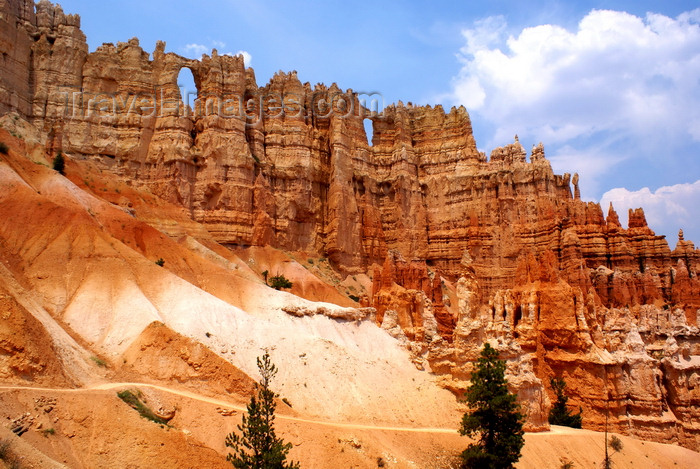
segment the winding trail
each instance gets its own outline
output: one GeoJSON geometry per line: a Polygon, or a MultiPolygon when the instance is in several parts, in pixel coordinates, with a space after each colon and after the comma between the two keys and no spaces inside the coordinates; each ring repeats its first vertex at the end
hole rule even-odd
{"type": "MultiPolygon", "coordinates": [[[[148,388],[215,405],[243,412],[247,411],[245,406],[234,404],[229,401],[208,397],[188,391],[153,384],[133,382],[109,382],[82,388],[54,388],[0,385],[0,391],[29,390],[50,393],[77,393],[139,387],[148,388]]],[[[308,424],[325,426],[337,428],[384,431],[426,433],[442,433],[457,434],[457,428],[433,428],[399,427],[344,423],[309,419],[277,413],[276,419],[308,424]]]]}

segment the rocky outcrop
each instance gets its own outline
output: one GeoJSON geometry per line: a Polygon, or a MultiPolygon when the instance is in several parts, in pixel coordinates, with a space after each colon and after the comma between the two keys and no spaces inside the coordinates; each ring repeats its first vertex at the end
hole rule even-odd
{"type": "Polygon", "coordinates": [[[398,323],[409,338],[421,341],[426,340],[430,342],[437,334],[449,341],[456,322],[451,314],[447,311],[443,302],[443,279],[428,270],[424,262],[407,262],[398,251],[390,250],[381,269],[376,267],[373,275],[372,296],[373,305],[377,308],[377,323],[383,323],[385,313],[389,310],[394,311],[398,323]],[[425,326],[426,315],[431,325],[432,333],[426,330],[425,326]]]}
{"type": "MultiPolygon", "coordinates": [[[[35,4],[30,0],[3,0],[0,4],[0,50],[3,62],[3,71],[0,75],[0,113],[15,111],[37,123],[52,122],[61,122],[70,117],[70,110],[67,106],[69,91],[81,90],[82,82],[80,72],[87,57],[88,49],[85,36],[80,29],[80,17],[76,15],[66,15],[61,7],[44,0],[35,4]]],[[[55,135],[53,126],[41,126],[52,142],[57,139],[55,145],[60,149],[62,133],[55,135]]]]}
{"type": "MultiPolygon", "coordinates": [[[[503,357],[508,358],[512,384],[526,406],[529,424],[535,426],[548,404],[545,389],[554,398],[548,384],[551,377],[562,377],[567,383],[572,405],[582,407],[585,427],[603,430],[608,415],[610,428],[644,438],[675,442],[691,447],[698,447],[700,429],[697,425],[697,397],[695,392],[698,370],[698,328],[688,324],[685,311],[679,307],[660,307],[652,304],[609,308],[602,305],[594,288],[584,289],[567,283],[556,266],[556,258],[552,251],[547,251],[537,258],[531,253],[524,254],[518,262],[516,287],[497,291],[485,305],[478,284],[469,269],[465,269],[455,289],[459,318],[451,343],[441,342],[429,344],[420,352],[432,370],[445,376],[445,383],[449,388],[461,391],[467,385],[469,365],[485,340],[493,341],[503,357]]],[[[616,275],[601,266],[596,275],[616,275]]]]}
{"type": "Polygon", "coordinates": [[[332,319],[348,321],[361,321],[373,316],[376,311],[372,308],[337,308],[331,309],[321,306],[313,309],[303,306],[289,305],[283,307],[282,310],[286,313],[292,316],[299,317],[322,315],[332,319]]]}
{"type": "MultiPolygon", "coordinates": [[[[246,69],[241,57],[221,56],[215,51],[195,61],[168,52],[161,41],[151,56],[140,47],[138,40],[104,45],[90,54],[77,18],[46,1],[0,0],[0,49],[4,66],[0,72],[0,112],[15,111],[44,131],[48,150],[62,150],[71,157],[88,158],[129,184],[181,206],[222,245],[267,246],[325,256],[341,274],[373,272],[372,291],[365,305],[376,308],[376,322],[409,347],[417,365],[440,375],[446,388],[463,391],[479,348],[488,339],[508,358],[511,383],[526,407],[530,428],[546,428],[549,377],[562,375],[575,393],[571,401],[584,409],[584,424],[599,429],[605,412],[611,413],[616,430],[661,438],[667,436],[699,448],[695,389],[700,295],[700,251],[681,234],[674,250],[648,227],[642,208],[629,212],[627,229],[611,205],[606,216],[598,204],[580,200],[579,175],[555,175],[540,143],[528,154],[517,139],[487,156],[477,150],[466,109],[395,104],[373,113],[361,105],[364,97],[351,90],[301,83],[295,72],[275,74],[266,86],[258,86],[252,69],[246,69]],[[193,110],[183,103],[177,83],[181,69],[191,69],[199,94],[193,110]],[[364,119],[372,120],[371,146],[364,131],[364,119]]],[[[289,311],[294,315],[315,314],[319,311],[289,311]]]]}

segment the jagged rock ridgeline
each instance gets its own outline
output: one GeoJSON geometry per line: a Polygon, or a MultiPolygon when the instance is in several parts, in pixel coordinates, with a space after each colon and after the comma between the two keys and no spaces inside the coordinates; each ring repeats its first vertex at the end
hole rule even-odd
{"type": "Polygon", "coordinates": [[[372,293],[363,301],[377,310],[376,321],[410,347],[417,364],[442,375],[446,388],[463,390],[480,343],[493,339],[509,359],[512,381],[527,409],[532,429],[546,426],[546,384],[550,376],[565,376],[591,426],[599,426],[607,406],[618,429],[698,446],[697,408],[700,347],[697,326],[700,303],[700,252],[680,234],[674,250],[648,227],[642,209],[630,211],[627,230],[611,205],[606,218],[599,204],[581,201],[578,175],[555,175],[540,143],[529,156],[519,141],[494,150],[488,158],[477,150],[468,113],[464,108],[419,107],[400,103],[373,113],[361,105],[361,94],[333,86],[302,84],[295,73],[278,73],[262,88],[241,58],[212,54],[195,61],[167,52],[160,42],[151,56],[136,41],[103,45],[90,54],[77,15],[68,15],[48,1],[0,0],[0,48],[4,64],[0,77],[0,113],[15,111],[43,131],[49,151],[61,150],[74,158],[91,158],[127,182],[186,208],[220,243],[242,246],[266,246],[327,256],[338,271],[348,273],[373,272],[372,293]],[[176,79],[183,68],[192,70],[197,88],[198,102],[191,110],[182,101],[176,79]],[[374,123],[370,146],[362,123],[367,118],[374,123]]]}
{"type": "Polygon", "coordinates": [[[413,178],[423,153],[446,158],[449,165],[484,159],[476,150],[468,115],[462,107],[445,116],[443,109],[394,107],[381,116],[365,116],[356,92],[300,83],[295,73],[276,75],[266,87],[257,87],[252,69],[245,69],[241,58],[213,54],[199,61],[164,52],[166,46],[159,42],[152,58],[139,47],[138,39],[115,45],[105,44],[89,55],[84,36],[76,26],[68,26],[59,8],[47,2],[38,3],[36,16],[30,9],[31,2],[5,2],[9,28],[26,46],[20,51],[10,50],[14,40],[7,40],[7,49],[20,58],[9,65],[33,87],[25,89],[6,84],[16,98],[1,99],[4,110],[17,110],[49,135],[48,147],[69,153],[102,158],[115,172],[165,198],[185,205],[222,242],[246,245],[271,244],[286,249],[326,252],[340,269],[356,272],[384,259],[388,245],[402,245],[402,250],[426,257],[429,244],[424,228],[427,213],[419,209],[428,193],[413,178]],[[181,101],[176,77],[183,68],[192,69],[199,97],[197,109],[190,113],[181,101]],[[375,120],[375,147],[369,148],[363,126],[364,116],[375,120]],[[399,211],[393,210],[395,198],[405,199],[399,211]],[[285,107],[283,115],[274,110],[283,102],[285,107]],[[30,107],[15,105],[15,101],[31,103],[30,107]],[[414,130],[416,119],[425,124],[414,130]],[[449,146],[442,141],[449,135],[449,146]]]}
{"type": "MultiPolygon", "coordinates": [[[[604,267],[613,271],[650,273],[652,280],[595,277],[595,286],[606,306],[626,301],[626,293],[607,295],[611,283],[633,289],[629,302],[644,304],[648,294],[670,302],[674,297],[672,278],[680,260],[692,279],[699,259],[694,246],[685,240],[672,254],[665,240],[648,229],[642,209],[630,213],[629,229],[623,229],[612,206],[606,220],[599,205],[579,200],[578,175],[571,175],[555,176],[541,146],[534,147],[529,161],[519,141],[493,151],[489,159],[477,151],[467,110],[397,105],[387,107],[381,114],[371,113],[361,106],[358,93],[332,86],[302,84],[294,73],[275,75],[267,86],[257,87],[253,70],[245,68],[242,57],[207,55],[196,61],[165,52],[165,43],[158,43],[152,57],[140,48],[138,40],[104,45],[89,54],[78,15],[65,15],[60,7],[43,0],[35,6],[28,0],[2,2],[5,67],[0,81],[0,112],[15,110],[46,132],[48,146],[72,154],[99,158],[118,175],[170,201],[180,203],[222,243],[245,245],[272,245],[284,249],[326,253],[338,269],[347,272],[367,271],[373,264],[382,265],[390,248],[407,259],[425,263],[446,278],[456,280],[465,249],[473,256],[475,272],[487,296],[514,284],[518,256],[526,249],[538,254],[552,249],[569,281],[585,287],[594,277],[580,270],[604,267]],[[181,102],[177,80],[183,67],[192,70],[199,93],[195,111],[181,102]],[[365,117],[374,122],[373,146],[368,146],[363,124],[365,117]]],[[[691,297],[688,312],[700,306],[691,297]]]]}

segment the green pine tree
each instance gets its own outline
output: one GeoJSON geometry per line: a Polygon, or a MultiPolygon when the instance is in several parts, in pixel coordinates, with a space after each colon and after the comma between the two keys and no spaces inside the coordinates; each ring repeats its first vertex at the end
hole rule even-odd
{"type": "Polygon", "coordinates": [[[563,378],[551,378],[550,383],[557,397],[557,399],[550,411],[549,416],[549,424],[556,425],[566,426],[574,428],[581,428],[582,422],[581,407],[577,414],[572,414],[567,406],[568,398],[564,393],[566,388],[566,384],[563,378]]]}
{"type": "Polygon", "coordinates": [[[240,435],[235,432],[230,433],[226,438],[225,443],[227,447],[233,448],[233,454],[228,454],[227,459],[236,469],[299,469],[299,463],[291,462],[286,462],[287,454],[292,447],[292,443],[286,443],[275,435],[274,422],[276,405],[275,400],[277,396],[269,387],[271,381],[278,371],[275,365],[271,363],[269,355],[267,351],[262,357],[258,357],[257,364],[262,379],[257,385],[257,395],[253,395],[247,407],[247,416],[243,415],[241,425],[237,426],[240,435]]]}
{"type": "Polygon", "coordinates": [[[65,160],[63,154],[59,151],[55,157],[53,161],[53,169],[63,175],[65,174],[65,160]]]}
{"type": "Polygon", "coordinates": [[[524,417],[520,412],[515,395],[508,391],[505,375],[506,362],[498,358],[498,352],[486,343],[478,360],[476,370],[472,373],[471,382],[466,394],[466,400],[472,409],[463,416],[460,434],[472,437],[478,435],[478,441],[468,446],[461,456],[463,469],[504,469],[513,468],[515,463],[519,460],[524,443],[523,428],[524,417]]]}
{"type": "Polygon", "coordinates": [[[271,276],[269,286],[277,290],[289,288],[292,288],[293,283],[287,279],[284,275],[280,274],[272,277],[271,276]]]}

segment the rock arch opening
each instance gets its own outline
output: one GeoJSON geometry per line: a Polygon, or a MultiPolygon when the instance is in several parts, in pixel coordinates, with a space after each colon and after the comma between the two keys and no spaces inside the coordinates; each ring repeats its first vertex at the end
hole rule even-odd
{"type": "Polygon", "coordinates": [[[190,107],[190,112],[186,113],[186,115],[192,115],[195,108],[196,101],[198,96],[198,88],[197,88],[194,75],[191,69],[187,67],[183,67],[178,74],[177,84],[180,92],[180,97],[183,104],[190,107]]]}
{"type": "Polygon", "coordinates": [[[373,123],[371,119],[365,118],[363,121],[364,128],[368,146],[372,147],[373,145],[374,129],[373,123]]]}

